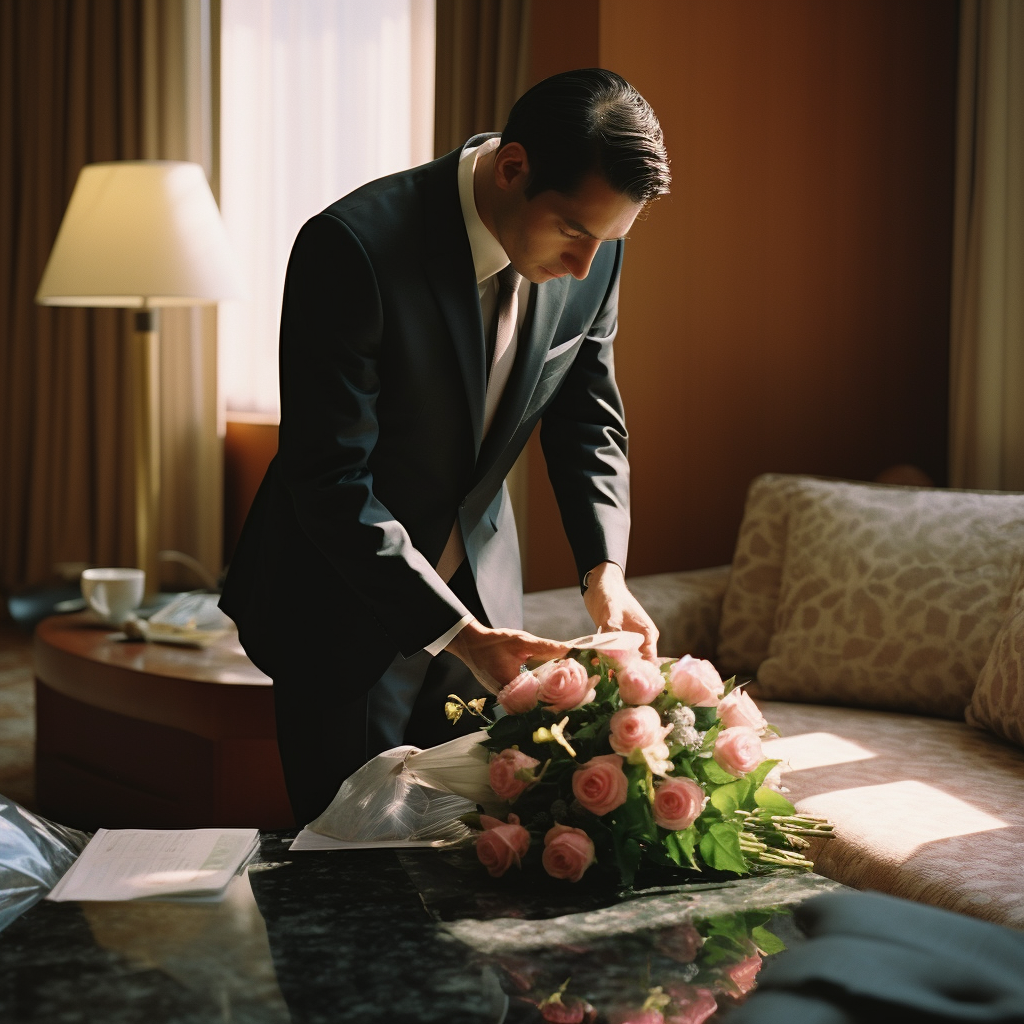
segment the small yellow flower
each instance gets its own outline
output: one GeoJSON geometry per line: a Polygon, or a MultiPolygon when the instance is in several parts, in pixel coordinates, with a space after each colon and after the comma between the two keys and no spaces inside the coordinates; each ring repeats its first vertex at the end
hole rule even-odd
{"type": "Polygon", "coordinates": [[[460,719],[463,713],[467,711],[473,714],[486,719],[483,713],[483,708],[486,702],[486,698],[477,698],[467,702],[457,694],[448,694],[449,699],[445,704],[445,714],[449,721],[454,724],[460,719]]]}
{"type": "Polygon", "coordinates": [[[671,997],[666,994],[660,985],[649,990],[649,994],[642,1007],[642,1011],[655,1010],[661,1012],[671,1003],[671,997]]]}
{"type": "Polygon", "coordinates": [[[575,758],[576,752],[564,735],[564,730],[569,720],[567,716],[558,723],[551,726],[550,731],[554,741],[558,743],[568,752],[571,757],[575,758]]]}
{"type": "Polygon", "coordinates": [[[571,977],[566,979],[558,989],[539,1003],[537,1007],[542,1008],[549,1005],[554,1004],[564,1005],[561,997],[565,992],[571,980],[571,977]]]}
{"type": "Polygon", "coordinates": [[[547,743],[558,743],[568,752],[570,756],[575,758],[576,752],[564,735],[564,729],[568,722],[568,717],[564,717],[558,724],[552,724],[550,728],[541,727],[534,731],[532,738],[534,743],[538,744],[547,743]]]}

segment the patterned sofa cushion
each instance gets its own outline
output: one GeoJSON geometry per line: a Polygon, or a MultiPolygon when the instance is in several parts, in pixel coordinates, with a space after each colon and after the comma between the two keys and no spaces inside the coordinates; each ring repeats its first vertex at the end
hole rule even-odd
{"type": "Polygon", "coordinates": [[[835,838],[810,851],[817,872],[858,889],[873,889],[1024,929],[1024,876],[1020,869],[1020,852],[1024,843],[1024,751],[960,722],[902,714],[811,705],[762,702],[761,711],[782,733],[782,738],[765,742],[765,754],[784,760],[782,781],[800,811],[829,818],[835,826],[835,838]]]}
{"type": "Polygon", "coordinates": [[[739,674],[753,675],[766,657],[773,630],[785,555],[787,527],[791,499],[807,477],[766,473],[754,480],[749,489],[722,607],[716,663],[724,675],[739,674]]]}
{"type": "Polygon", "coordinates": [[[980,676],[966,715],[968,723],[990,730],[999,736],[1024,747],[1024,573],[1022,573],[1008,613],[980,676]]]}
{"type": "Polygon", "coordinates": [[[961,718],[1009,605],[1024,543],[1024,496],[852,483],[791,477],[785,483],[788,506],[777,604],[767,656],[756,672],[761,697],[871,707],[961,718]]]}

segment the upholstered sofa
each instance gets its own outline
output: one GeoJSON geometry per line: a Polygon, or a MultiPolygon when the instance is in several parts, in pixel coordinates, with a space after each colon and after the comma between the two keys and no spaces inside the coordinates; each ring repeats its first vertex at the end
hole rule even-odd
{"type": "MultiPolygon", "coordinates": [[[[1024,495],[848,483],[800,476],[766,475],[751,484],[732,566],[635,578],[629,584],[662,631],[659,654],[709,657],[724,675],[751,680],[749,692],[782,735],[764,742],[767,754],[783,759],[783,784],[799,809],[831,818],[838,836],[812,850],[816,871],[856,888],[875,889],[1024,929],[1024,495]]],[[[539,634],[564,639],[592,629],[578,591],[566,589],[526,595],[525,627],[539,634]]]]}

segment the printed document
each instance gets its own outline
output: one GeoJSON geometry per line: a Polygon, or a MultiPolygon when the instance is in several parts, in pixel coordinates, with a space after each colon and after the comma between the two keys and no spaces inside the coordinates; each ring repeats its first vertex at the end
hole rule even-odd
{"type": "Polygon", "coordinates": [[[46,898],[55,901],[100,901],[197,897],[217,898],[254,855],[258,847],[258,830],[205,828],[186,830],[99,829],[79,857],[46,898]]]}

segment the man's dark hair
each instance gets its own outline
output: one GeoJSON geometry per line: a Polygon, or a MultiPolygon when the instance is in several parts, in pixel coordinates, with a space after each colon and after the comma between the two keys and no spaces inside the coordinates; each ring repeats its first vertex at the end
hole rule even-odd
{"type": "Polygon", "coordinates": [[[599,173],[613,189],[642,205],[669,191],[671,176],[661,128],[653,109],[629,83],[613,72],[597,68],[570,71],[547,78],[528,90],[513,106],[501,137],[501,145],[516,141],[526,149],[531,175],[525,194],[528,200],[549,189],[571,196],[588,174],[599,173]]]}

